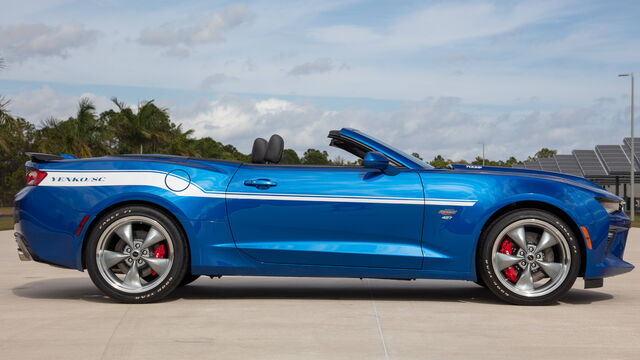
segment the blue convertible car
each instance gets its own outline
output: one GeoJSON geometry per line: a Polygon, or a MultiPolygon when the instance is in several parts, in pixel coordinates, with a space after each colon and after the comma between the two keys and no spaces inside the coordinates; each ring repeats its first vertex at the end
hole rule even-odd
{"type": "Polygon", "coordinates": [[[123,155],[84,159],[32,153],[27,166],[27,185],[15,197],[15,234],[20,258],[81,270],[87,269],[92,281],[106,294],[123,302],[148,302],[157,300],[200,276],[244,275],[407,279],[430,278],[475,281],[505,301],[517,304],[543,304],[556,301],[571,288],[577,277],[584,277],[586,288],[603,286],[603,278],[628,272],[634,267],[622,259],[630,222],[624,212],[622,199],[579,177],[532,170],[463,165],[438,170],[416,158],[359,131],[347,128],[329,133],[331,144],[362,159],[362,166],[340,167],[336,166],[280,165],[284,142],[279,135],[254,141],[250,163],[161,155],[123,155]]]}

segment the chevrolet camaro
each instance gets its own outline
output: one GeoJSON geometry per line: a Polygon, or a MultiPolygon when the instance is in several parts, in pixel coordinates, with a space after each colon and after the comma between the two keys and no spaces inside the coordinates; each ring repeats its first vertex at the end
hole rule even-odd
{"type": "Polygon", "coordinates": [[[623,200],[583,178],[563,174],[522,169],[464,165],[434,168],[421,160],[357,130],[347,128],[329,132],[330,145],[361,158],[358,166],[279,165],[285,143],[279,135],[254,140],[250,163],[164,155],[124,155],[77,159],[72,156],[31,153],[26,166],[26,185],[15,197],[15,237],[20,258],[88,272],[97,287],[115,300],[135,303],[156,301],[201,276],[225,276],[229,275],[409,279],[456,279],[476,282],[506,302],[527,305],[547,304],[559,300],[581,276],[587,289],[603,286],[603,278],[631,271],[634,267],[622,259],[631,220],[623,212],[623,200]]]}

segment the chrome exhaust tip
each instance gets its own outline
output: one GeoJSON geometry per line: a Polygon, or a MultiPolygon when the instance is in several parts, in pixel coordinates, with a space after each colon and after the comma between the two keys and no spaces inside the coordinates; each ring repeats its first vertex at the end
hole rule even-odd
{"type": "Polygon", "coordinates": [[[33,260],[32,256],[29,251],[28,248],[20,235],[16,233],[14,236],[18,247],[17,250],[19,258],[22,261],[31,261],[33,260]]]}

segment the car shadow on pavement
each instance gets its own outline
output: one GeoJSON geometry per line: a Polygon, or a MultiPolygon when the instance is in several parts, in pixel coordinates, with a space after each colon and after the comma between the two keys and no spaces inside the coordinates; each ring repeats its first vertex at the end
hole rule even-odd
{"type": "MultiPolygon", "coordinates": [[[[423,301],[498,304],[505,304],[497,299],[487,290],[470,282],[450,281],[427,281],[411,282],[386,280],[338,281],[334,283],[327,279],[306,281],[298,279],[291,281],[284,279],[262,281],[254,279],[249,280],[231,279],[223,283],[218,280],[201,279],[190,285],[178,289],[162,301],[171,302],[178,300],[245,300],[252,299],[256,300],[289,299],[329,300],[423,301]]],[[[104,303],[118,303],[100,292],[89,279],[74,277],[41,280],[29,282],[12,289],[15,295],[23,298],[61,300],[80,300],[104,303]]],[[[579,305],[614,299],[612,295],[598,291],[577,289],[573,289],[558,302],[579,305]]]]}

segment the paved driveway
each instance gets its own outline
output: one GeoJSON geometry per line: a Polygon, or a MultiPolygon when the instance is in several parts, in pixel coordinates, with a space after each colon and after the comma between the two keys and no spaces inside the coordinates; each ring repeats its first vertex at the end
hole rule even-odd
{"type": "MultiPolygon", "coordinates": [[[[86,273],[18,260],[10,230],[0,233],[0,358],[5,359],[165,359],[169,358],[218,359],[452,359],[456,358],[499,359],[640,359],[640,270],[605,281],[605,288],[583,291],[581,279],[560,304],[544,307],[519,307],[498,303],[488,292],[473,283],[435,280],[401,281],[384,280],[224,277],[220,279],[201,279],[182,289],[163,303],[143,305],[117,304],[106,298],[93,286],[86,273]]],[[[632,263],[640,264],[640,231],[633,230],[626,256],[632,263]]]]}

